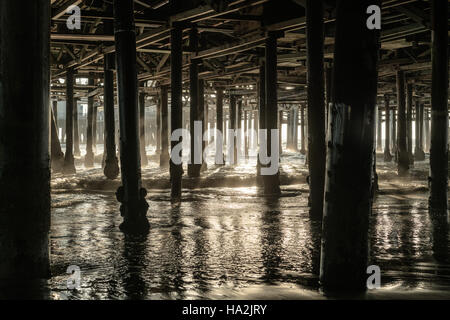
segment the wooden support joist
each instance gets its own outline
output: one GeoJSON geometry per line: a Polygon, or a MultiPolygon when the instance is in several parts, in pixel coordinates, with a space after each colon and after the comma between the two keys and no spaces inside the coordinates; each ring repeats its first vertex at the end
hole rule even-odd
{"type": "Polygon", "coordinates": [[[94,97],[99,95],[103,95],[104,91],[104,88],[103,87],[99,87],[95,89],[88,92],[86,96],[89,97],[94,97]]]}
{"type": "Polygon", "coordinates": [[[66,46],[68,45],[63,45],[63,47],[64,51],[68,53],[72,58],[73,59],[77,61],[78,60],[78,56],[77,58],[76,56],[69,47],[66,46]]]}
{"type": "Polygon", "coordinates": [[[398,66],[393,66],[381,67],[379,70],[379,78],[383,77],[392,76],[396,74],[396,70],[408,71],[409,72],[413,71],[426,70],[431,70],[431,62],[427,61],[421,61],[416,63],[398,66]]]}
{"type": "Polygon", "coordinates": [[[136,37],[136,48],[141,48],[158,41],[169,38],[170,34],[170,30],[167,26],[163,26],[155,29],[141,34],[136,37]]]}
{"type": "Polygon", "coordinates": [[[383,41],[392,40],[396,38],[403,37],[409,35],[418,33],[428,31],[423,25],[419,23],[414,23],[416,24],[410,24],[395,28],[383,30],[381,32],[381,40],[383,41]]]}
{"type": "Polygon", "coordinates": [[[146,8],[152,8],[152,6],[144,1],[142,0],[134,0],[134,2],[146,8]]]}
{"type": "Polygon", "coordinates": [[[170,55],[169,53],[166,53],[161,59],[158,64],[156,68],[156,72],[159,72],[163,66],[164,66],[168,59],[170,55]]]}
{"type": "Polygon", "coordinates": [[[170,22],[181,21],[185,21],[206,14],[213,13],[214,11],[210,5],[203,5],[192,9],[175,14],[170,17],[170,22]]]}
{"type": "Polygon", "coordinates": [[[106,42],[110,42],[114,41],[114,37],[113,35],[93,34],[79,34],[69,33],[71,34],[63,33],[51,33],[51,40],[71,40],[88,41],[99,42],[101,41],[106,42]]]}
{"type": "MultiPolygon", "coordinates": [[[[209,5],[204,5],[172,15],[169,20],[170,22],[181,21],[185,21],[198,22],[204,20],[220,17],[222,18],[230,14],[238,11],[245,8],[254,6],[270,1],[268,0],[259,0],[255,1],[245,0],[236,0],[228,4],[228,9],[222,12],[217,12],[209,5]]],[[[257,17],[253,17],[253,19],[257,17]]]]}
{"type": "Polygon", "coordinates": [[[258,35],[243,40],[238,42],[217,47],[201,51],[197,53],[191,53],[191,59],[207,59],[220,57],[248,50],[257,47],[261,45],[265,42],[266,35],[258,35]]]}
{"type": "MultiPolygon", "coordinates": [[[[256,6],[264,3],[270,1],[268,0],[261,0],[257,1],[245,0],[238,0],[228,5],[228,9],[222,12],[216,13],[218,12],[209,13],[192,20],[194,23],[209,19],[217,18],[219,17],[226,20],[226,16],[239,11],[243,9],[256,6]]],[[[251,17],[251,20],[259,18],[258,16],[254,16],[248,15],[246,16],[251,17]]],[[[242,19],[246,19],[244,15],[239,15],[242,19]]],[[[238,17],[237,15],[236,18],[238,17]]]]}
{"type": "Polygon", "coordinates": [[[202,77],[202,74],[199,74],[199,78],[205,79],[206,80],[210,80],[227,76],[233,75],[237,73],[244,74],[242,73],[255,72],[260,68],[254,64],[249,64],[245,67],[242,67],[237,70],[234,70],[226,72],[212,72],[212,74],[208,76],[202,77]]]}
{"type": "Polygon", "coordinates": [[[235,30],[226,28],[210,27],[199,27],[197,28],[200,34],[202,32],[218,33],[229,34],[233,34],[235,30]]]}
{"type": "Polygon", "coordinates": [[[431,28],[430,27],[429,15],[428,15],[422,10],[417,9],[417,8],[410,5],[407,5],[403,6],[399,6],[395,8],[395,10],[404,14],[408,17],[410,18],[417,23],[418,23],[427,28],[431,28]]]}
{"type": "Polygon", "coordinates": [[[280,30],[285,31],[306,27],[306,17],[299,17],[301,18],[296,18],[284,21],[283,21],[267,26],[267,30],[269,31],[273,31],[280,30]]]}
{"type": "MultiPolygon", "coordinates": [[[[102,59],[104,54],[115,52],[115,45],[107,46],[103,44],[93,50],[79,61],[75,60],[68,63],[63,70],[56,75],[59,76],[65,74],[66,70],[69,68],[79,69],[102,59]]],[[[136,49],[141,48],[169,37],[171,31],[165,27],[162,27],[142,34],[136,37],[136,49]]]]}
{"type": "Polygon", "coordinates": [[[159,53],[166,54],[170,54],[170,49],[152,48],[146,47],[148,48],[145,48],[137,49],[138,52],[153,53],[159,53]]]}
{"type": "Polygon", "coordinates": [[[256,15],[251,15],[247,14],[247,15],[231,13],[227,13],[229,14],[220,15],[222,16],[214,18],[212,19],[217,19],[231,21],[262,21],[262,16],[256,15]]]}
{"type": "Polygon", "coordinates": [[[136,60],[138,64],[142,67],[148,72],[152,71],[151,70],[151,68],[138,56],[136,56],[136,60]]]}
{"type": "MultiPolygon", "coordinates": [[[[103,87],[99,87],[95,89],[88,92],[85,92],[87,88],[83,88],[78,87],[74,88],[78,92],[76,96],[79,97],[90,97],[94,96],[103,95],[104,93],[104,89],[103,87]]],[[[160,92],[156,88],[150,87],[139,87],[139,92],[144,92],[149,95],[156,95],[160,92]]],[[[61,89],[54,90],[52,87],[52,92],[65,92],[65,87],[61,87],[61,89]]]]}
{"type": "Polygon", "coordinates": [[[411,47],[413,46],[413,42],[412,41],[408,41],[403,38],[399,39],[390,41],[383,42],[381,45],[381,48],[385,50],[394,50],[407,47],[411,47]]]}
{"type": "Polygon", "coordinates": [[[405,5],[411,3],[419,1],[417,0],[406,0],[402,1],[394,0],[388,0],[386,1],[382,1],[382,9],[387,9],[405,5]]]}

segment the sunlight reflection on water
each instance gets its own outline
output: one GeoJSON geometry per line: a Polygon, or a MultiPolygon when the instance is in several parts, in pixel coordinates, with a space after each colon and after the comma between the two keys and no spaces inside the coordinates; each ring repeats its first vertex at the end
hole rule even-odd
{"type": "MultiPolygon", "coordinates": [[[[53,179],[51,244],[52,276],[48,283],[51,299],[116,299],[131,298],[156,299],[315,299],[324,297],[319,288],[317,276],[320,253],[320,224],[309,218],[306,193],[304,157],[288,153],[282,160],[282,175],[299,177],[295,184],[282,185],[283,196],[278,199],[266,199],[260,196],[255,185],[231,187],[208,185],[208,179],[224,179],[235,176],[241,179],[254,179],[255,161],[254,156],[245,164],[234,167],[210,167],[206,173],[206,184],[200,189],[185,189],[180,206],[170,206],[169,190],[154,186],[154,181],[168,179],[168,172],[160,172],[156,164],[143,170],[143,183],[151,186],[147,197],[150,207],[148,214],[151,228],[148,236],[141,238],[126,237],[118,229],[121,219],[114,192],[119,181],[109,182],[103,178],[100,168],[85,170],[80,167],[76,176],[70,177],[57,176],[53,179]],[[70,265],[79,265],[82,273],[81,289],[74,291],[66,290],[66,268],[70,265]],[[80,180],[89,187],[84,188],[80,180]]],[[[378,299],[394,297],[430,296],[450,298],[450,264],[448,258],[450,243],[447,235],[436,235],[429,217],[427,207],[427,194],[423,192],[393,193],[378,195],[374,205],[370,229],[371,263],[379,265],[382,271],[382,290],[368,292],[365,297],[378,299]]],[[[383,180],[394,169],[382,163],[380,185],[382,190],[403,189],[422,185],[422,180],[410,181],[383,180]]]]}

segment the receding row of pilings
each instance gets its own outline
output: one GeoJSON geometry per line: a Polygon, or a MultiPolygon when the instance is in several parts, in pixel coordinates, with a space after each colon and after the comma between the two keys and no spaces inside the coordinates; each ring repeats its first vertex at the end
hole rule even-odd
{"type": "MultiPolygon", "coordinates": [[[[391,107],[390,96],[385,94],[377,109],[377,128],[376,149],[384,152],[384,161],[389,163],[393,159],[398,160],[398,148],[397,139],[402,141],[406,140],[406,147],[409,161],[409,165],[413,165],[415,161],[421,161],[425,160],[425,151],[429,151],[430,137],[429,123],[430,119],[429,114],[429,109],[424,107],[424,103],[417,99],[414,107],[415,111],[414,118],[415,130],[415,144],[412,143],[412,123],[413,117],[406,112],[406,116],[402,115],[398,116],[397,110],[391,107]],[[392,133],[399,122],[401,123],[401,130],[395,130],[397,136],[392,133]],[[384,121],[384,149],[382,143],[382,138],[383,134],[382,125],[384,121]],[[405,125],[406,130],[403,129],[405,125]]],[[[400,170],[404,175],[408,170],[400,170]]],[[[403,104],[402,98],[396,100],[403,104]]],[[[399,110],[405,112],[403,105],[399,110]]],[[[398,90],[401,95],[404,91],[398,90]]],[[[404,162],[399,164],[404,167],[404,162]]],[[[413,109],[411,105],[411,110],[413,109]]]]}
{"type": "MultiPolygon", "coordinates": [[[[103,113],[101,113],[102,119],[98,122],[96,114],[99,104],[94,105],[93,96],[87,98],[87,113],[84,120],[85,126],[80,126],[80,144],[85,143],[86,151],[84,158],[84,167],[89,168],[94,167],[94,157],[97,145],[106,143],[104,138],[108,133],[104,125],[103,113]],[[101,132],[96,132],[97,128],[102,128],[101,132]]],[[[155,105],[155,115],[150,118],[145,118],[144,102],[147,94],[142,91],[139,95],[139,121],[141,164],[145,167],[149,162],[144,148],[152,144],[155,148],[155,153],[159,155],[161,151],[161,107],[159,103],[155,105]]],[[[301,124],[299,120],[300,114],[306,110],[306,104],[298,107],[293,104],[281,106],[287,110],[280,110],[279,126],[286,123],[285,137],[287,150],[297,151],[306,150],[305,142],[306,136],[303,126],[307,125],[304,119],[301,124]],[[304,136],[300,138],[301,131],[304,136]]],[[[243,146],[246,160],[249,155],[249,149],[253,150],[258,143],[257,131],[258,127],[258,111],[247,105],[250,98],[238,97],[246,106],[242,106],[241,119],[243,123],[242,133],[247,133],[243,139],[243,146]]],[[[52,133],[51,137],[52,147],[51,157],[52,163],[52,172],[60,172],[60,162],[64,160],[64,153],[57,151],[61,149],[61,144],[65,142],[66,135],[65,130],[65,123],[56,121],[58,100],[52,100],[51,117],[55,119],[51,124],[52,133]]],[[[223,132],[223,143],[226,144],[226,131],[228,119],[228,115],[223,108],[224,102],[224,88],[217,87],[214,92],[220,96],[216,100],[216,110],[210,107],[209,111],[217,111],[216,118],[210,115],[207,123],[205,122],[205,131],[208,124],[209,130],[214,130],[214,123],[219,132],[223,132]]],[[[189,117],[184,106],[183,115],[184,127],[189,130],[190,124],[186,123],[189,117]]],[[[118,130],[115,130],[116,144],[118,140],[118,130]]],[[[118,126],[118,117],[114,121],[116,129],[118,126]]],[[[83,155],[73,152],[75,157],[79,157],[83,155]]],[[[104,156],[101,161],[104,166],[104,156]]],[[[217,150],[223,146],[218,145],[217,150]]],[[[205,93],[205,104],[207,95],[205,93]]],[[[214,136],[210,131],[209,135],[214,136]]],[[[160,101],[157,97],[155,100],[160,101]]],[[[75,97],[74,106],[76,102],[75,97]]]]}
{"type": "MultiPolygon", "coordinates": [[[[323,68],[323,7],[321,1],[307,0],[308,92],[308,153],[311,217],[322,222],[320,278],[325,288],[364,289],[367,277],[369,216],[371,212],[375,140],[377,81],[377,65],[379,46],[379,31],[366,29],[367,7],[381,1],[363,0],[356,2],[338,0],[337,9],[334,61],[332,70],[323,68]],[[328,113],[324,110],[324,84],[326,79],[328,113]],[[325,131],[325,117],[329,125],[325,131]]],[[[0,1],[0,42],[8,45],[0,46],[0,136],[0,182],[2,199],[0,213],[0,278],[44,277],[49,275],[48,235],[50,223],[49,108],[49,39],[50,3],[44,0],[0,1]],[[30,76],[34,85],[30,91],[30,76]],[[20,53],[27,53],[25,60],[20,53]]],[[[146,191],[141,185],[141,170],[138,85],[136,70],[136,40],[132,0],[114,0],[115,64],[111,53],[104,56],[105,175],[117,176],[119,169],[115,149],[113,68],[117,73],[120,131],[121,186],[116,193],[124,220],[120,228],[127,233],[148,232],[146,191]]],[[[430,171],[430,211],[441,218],[442,226],[446,226],[447,209],[448,141],[447,133],[448,119],[447,108],[448,86],[447,19],[446,1],[434,0],[432,4],[432,24],[433,32],[430,171]]],[[[280,111],[277,104],[277,33],[269,32],[266,36],[265,51],[262,57],[258,87],[259,110],[257,123],[261,129],[274,129],[278,127],[280,111]]],[[[187,25],[172,23],[171,28],[171,84],[162,86],[156,117],[163,124],[168,122],[168,91],[171,90],[171,131],[182,128],[182,30],[187,25]]],[[[399,172],[407,172],[410,159],[407,136],[407,109],[404,76],[400,71],[397,75],[398,89],[398,120],[392,116],[392,122],[398,121],[398,132],[391,132],[396,138],[399,172]]],[[[73,91],[74,69],[67,69],[66,80],[66,150],[62,171],[70,173],[75,172],[73,149],[73,91]]],[[[174,202],[181,201],[183,168],[169,157],[168,125],[160,125],[160,163],[170,165],[171,195],[174,202]]],[[[191,119],[204,119],[203,81],[199,81],[194,62],[191,66],[191,119]]],[[[261,178],[265,195],[276,196],[280,194],[279,172],[261,178]]],[[[238,128],[241,122],[236,120],[242,108],[242,101],[230,95],[230,128],[238,128]]],[[[217,119],[223,118],[223,93],[220,88],[217,92],[217,119]]],[[[195,45],[196,29],[191,29],[191,46],[195,45]]],[[[171,151],[181,142],[181,137],[171,143],[171,151]]],[[[305,110],[300,108],[300,120],[304,124],[305,110]]],[[[198,168],[191,167],[192,176],[198,175],[198,168]]],[[[258,160],[258,173],[264,166],[258,160]]],[[[269,142],[269,155],[280,150],[271,150],[269,142]]],[[[57,148],[51,152],[62,154],[57,148]]],[[[302,141],[307,132],[301,132],[302,141]]]]}
{"type": "MultiPolygon", "coordinates": [[[[96,150],[96,144],[104,143],[103,138],[103,121],[99,115],[98,109],[99,107],[99,103],[94,103],[92,118],[92,133],[93,149],[96,150]]],[[[65,140],[65,123],[57,120],[61,118],[58,114],[58,104],[59,100],[54,99],[52,102],[52,110],[51,110],[54,114],[57,129],[62,131],[58,132],[58,137],[62,144],[65,140]]],[[[87,142],[87,134],[88,120],[87,115],[83,118],[79,120],[79,129],[80,137],[79,142],[82,144],[87,142]],[[83,136],[82,131],[84,134],[83,136]]],[[[78,98],[75,98],[74,105],[74,111],[80,113],[80,106],[78,103],[78,98]]],[[[74,156],[80,156],[79,154],[74,156]]]]}

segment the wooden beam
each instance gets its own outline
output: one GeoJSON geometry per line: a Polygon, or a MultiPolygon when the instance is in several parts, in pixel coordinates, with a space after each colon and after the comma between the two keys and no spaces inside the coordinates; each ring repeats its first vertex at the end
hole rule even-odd
{"type": "Polygon", "coordinates": [[[159,72],[163,66],[164,66],[170,55],[169,53],[166,53],[161,59],[157,66],[156,71],[157,72],[159,72]]]}
{"type": "Polygon", "coordinates": [[[430,24],[429,17],[425,12],[416,8],[412,6],[399,6],[395,8],[395,10],[404,14],[408,17],[410,18],[417,23],[418,23],[427,28],[430,28],[430,24]]]}
{"type": "Polygon", "coordinates": [[[71,34],[57,33],[51,33],[51,40],[78,40],[83,41],[104,42],[112,42],[114,41],[114,37],[113,35],[91,34],[77,34],[69,33],[71,34]]]}
{"type": "Polygon", "coordinates": [[[228,55],[230,54],[234,54],[254,48],[263,44],[266,38],[266,35],[258,35],[243,40],[241,41],[201,51],[197,53],[193,53],[191,56],[191,59],[206,59],[215,58],[228,55]]]}

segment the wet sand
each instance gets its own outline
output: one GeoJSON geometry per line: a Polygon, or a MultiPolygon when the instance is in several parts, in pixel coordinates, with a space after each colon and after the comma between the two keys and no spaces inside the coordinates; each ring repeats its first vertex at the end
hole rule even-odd
{"type": "Polygon", "coordinates": [[[52,180],[51,279],[36,285],[36,290],[28,293],[34,297],[54,299],[323,299],[328,298],[387,299],[450,299],[450,270],[448,229],[436,228],[427,211],[427,161],[416,163],[409,179],[397,179],[395,163],[385,164],[379,154],[377,166],[380,188],[374,204],[369,235],[371,250],[370,263],[381,267],[381,289],[371,290],[362,295],[348,295],[341,293],[323,293],[318,283],[320,223],[310,220],[307,207],[308,189],[306,182],[307,170],[304,157],[289,151],[282,156],[281,167],[282,197],[275,199],[267,199],[261,196],[256,184],[254,152],[246,163],[233,167],[220,167],[210,164],[200,179],[184,179],[182,203],[178,206],[171,205],[167,170],[161,171],[157,165],[158,159],[149,149],[150,165],[142,170],[143,184],[149,191],[147,198],[150,208],[147,214],[151,228],[148,236],[137,238],[127,237],[118,230],[121,219],[114,194],[120,180],[109,181],[103,176],[99,162],[94,169],[84,169],[81,160],[77,161],[77,174],[73,176],[54,175],[52,180]],[[68,290],[66,269],[71,264],[81,268],[81,289],[68,290]]]}

